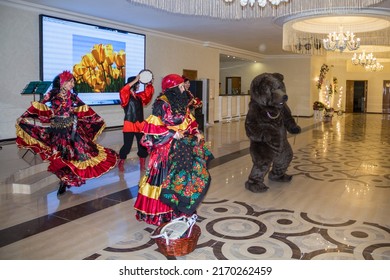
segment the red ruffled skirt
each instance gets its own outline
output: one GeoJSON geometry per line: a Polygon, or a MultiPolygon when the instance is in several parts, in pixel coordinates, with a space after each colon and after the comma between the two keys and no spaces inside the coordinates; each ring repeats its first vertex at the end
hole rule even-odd
{"type": "Polygon", "coordinates": [[[69,186],[80,186],[85,183],[87,179],[95,178],[99,177],[115,167],[118,160],[118,155],[114,150],[107,148],[95,143],[96,138],[100,135],[105,126],[101,118],[89,107],[85,105],[83,110],[78,113],[78,122],[77,129],[74,129],[72,125],[66,125],[60,128],[46,125],[41,123],[53,116],[50,110],[47,106],[35,102],[28,110],[24,118],[21,118],[16,125],[16,143],[19,148],[24,148],[31,149],[45,161],[49,162],[48,171],[52,172],[63,182],[69,186]],[[37,123],[33,124],[27,120],[29,118],[36,119],[37,123]]]}

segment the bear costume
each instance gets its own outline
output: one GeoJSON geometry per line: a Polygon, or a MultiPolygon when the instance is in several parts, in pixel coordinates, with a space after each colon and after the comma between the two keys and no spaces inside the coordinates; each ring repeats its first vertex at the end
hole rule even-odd
{"type": "Polygon", "coordinates": [[[280,182],[288,182],[292,179],[291,175],[286,174],[287,169],[293,158],[293,151],[287,139],[287,131],[293,134],[297,134],[301,132],[301,128],[297,125],[286,102],[288,98],[284,82],[284,76],[279,73],[264,73],[255,77],[252,81],[250,87],[250,92],[251,98],[248,111],[245,122],[245,127],[246,133],[250,141],[250,153],[252,158],[253,166],[248,179],[245,185],[246,189],[256,193],[268,191],[268,187],[264,183],[264,178],[267,173],[269,180],[280,182]]]}

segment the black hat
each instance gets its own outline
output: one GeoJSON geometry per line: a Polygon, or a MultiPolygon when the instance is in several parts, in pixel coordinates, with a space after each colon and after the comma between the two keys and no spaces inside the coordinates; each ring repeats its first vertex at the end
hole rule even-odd
{"type": "Polygon", "coordinates": [[[128,77],[127,82],[128,83],[129,83],[136,79],[136,76],[130,76],[132,77],[128,77]]]}
{"type": "MultiPolygon", "coordinates": [[[[129,78],[128,76],[127,83],[130,83],[136,79],[136,76],[130,76],[129,78]]],[[[134,91],[138,90],[137,89],[137,85],[138,86],[140,82],[138,81],[130,88],[134,91]]]]}

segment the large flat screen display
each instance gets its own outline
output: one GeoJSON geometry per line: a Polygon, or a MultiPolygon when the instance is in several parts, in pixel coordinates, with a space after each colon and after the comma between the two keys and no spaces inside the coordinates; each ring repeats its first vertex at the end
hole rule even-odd
{"type": "Polygon", "coordinates": [[[124,86],[127,77],[137,75],[145,66],[145,35],[89,24],[44,15],[40,15],[40,77],[42,81],[52,81],[60,73],[65,70],[71,71],[75,77],[76,81],[75,91],[84,102],[89,105],[106,105],[119,104],[119,89],[124,86]]]}

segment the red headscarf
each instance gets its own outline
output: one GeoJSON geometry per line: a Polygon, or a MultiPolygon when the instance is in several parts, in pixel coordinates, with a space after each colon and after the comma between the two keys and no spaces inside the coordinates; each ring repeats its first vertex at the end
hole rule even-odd
{"type": "Polygon", "coordinates": [[[184,80],[180,75],[176,74],[170,74],[166,76],[162,79],[162,91],[165,92],[165,90],[179,85],[180,84],[184,82],[184,80]]]}
{"type": "Polygon", "coordinates": [[[63,71],[60,75],[59,73],[60,81],[60,86],[62,86],[65,82],[69,81],[74,78],[73,74],[69,71],[63,71]]]}

